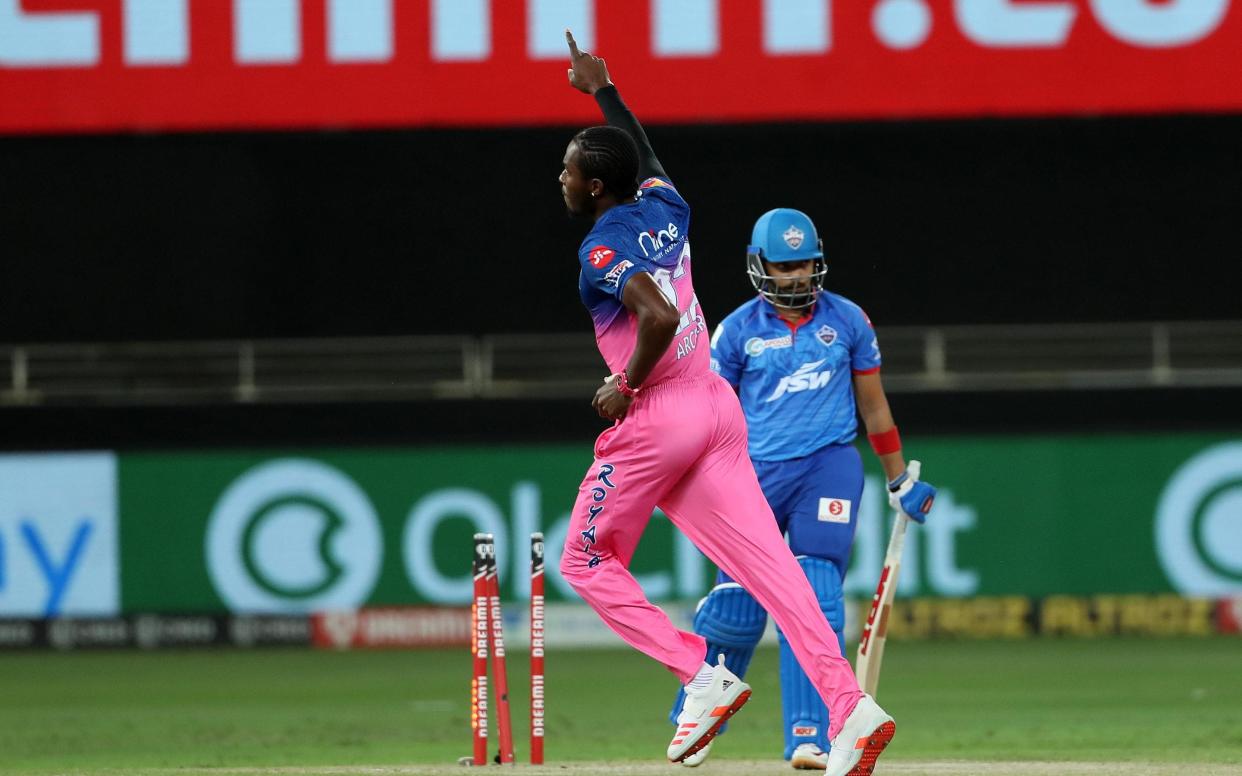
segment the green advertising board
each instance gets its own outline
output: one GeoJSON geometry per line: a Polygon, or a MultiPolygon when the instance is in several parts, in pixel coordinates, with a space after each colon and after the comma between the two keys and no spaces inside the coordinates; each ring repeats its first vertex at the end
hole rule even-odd
{"type": "MultiPolygon", "coordinates": [[[[470,599],[470,536],[478,530],[496,534],[505,593],[525,595],[528,534],[541,530],[547,535],[550,600],[574,598],[555,568],[578,483],[590,462],[590,445],[481,448],[336,449],[126,454],[117,455],[120,598],[123,611],[301,611],[383,604],[463,604],[470,599]]],[[[899,595],[933,597],[1171,592],[1212,596],[1242,593],[1242,440],[1217,435],[1139,434],[907,438],[907,452],[923,460],[923,475],[941,490],[928,524],[909,530],[899,595]]],[[[635,556],[632,570],[654,600],[698,598],[709,588],[714,569],[657,513],[635,556]]],[[[871,595],[887,539],[887,508],[876,461],[867,453],[868,471],[847,595],[871,595]]]]}
{"type": "MultiPolygon", "coordinates": [[[[550,567],[554,566],[578,485],[591,458],[589,445],[566,447],[449,448],[364,450],[354,449],[125,455],[120,460],[122,527],[122,597],[127,611],[155,611],[239,609],[293,611],[371,604],[465,604],[471,599],[471,538],[476,531],[496,534],[502,583],[508,593],[528,591],[529,533],[548,533],[550,567]]],[[[655,599],[703,595],[713,569],[666,520],[658,516],[651,522],[632,569],[655,599]]],[[[547,592],[551,601],[575,597],[552,567],[547,592]]]]}

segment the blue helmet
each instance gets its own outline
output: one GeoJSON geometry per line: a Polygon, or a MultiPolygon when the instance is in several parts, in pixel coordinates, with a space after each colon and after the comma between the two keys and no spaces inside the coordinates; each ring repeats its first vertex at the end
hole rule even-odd
{"type": "Polygon", "coordinates": [[[777,208],[764,213],[756,222],[752,231],[751,243],[747,250],[747,273],[755,289],[768,301],[778,306],[797,309],[811,306],[823,285],[826,269],[822,245],[813,222],[805,213],[791,208],[777,208]],[[781,284],[781,279],[768,274],[763,263],[802,262],[813,259],[813,268],[807,282],[781,284]]]}

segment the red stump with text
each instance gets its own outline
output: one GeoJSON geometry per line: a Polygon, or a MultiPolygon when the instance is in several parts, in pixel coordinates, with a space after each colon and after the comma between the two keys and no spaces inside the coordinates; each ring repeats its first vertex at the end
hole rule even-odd
{"type": "Polygon", "coordinates": [[[490,620],[488,615],[487,574],[487,556],[490,550],[488,535],[477,533],[474,537],[473,574],[472,623],[471,648],[473,660],[473,676],[471,686],[471,719],[473,743],[473,765],[483,765],[487,763],[488,711],[487,685],[488,681],[487,669],[490,620]]]}
{"type": "Polygon", "coordinates": [[[544,542],[542,533],[532,533],[531,537],[530,636],[530,764],[543,764],[543,752],[545,707],[544,702],[544,542]]]}

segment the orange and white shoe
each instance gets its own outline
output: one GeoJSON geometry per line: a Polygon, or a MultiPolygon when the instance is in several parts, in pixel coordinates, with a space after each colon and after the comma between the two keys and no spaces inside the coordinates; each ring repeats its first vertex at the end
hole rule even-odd
{"type": "Polygon", "coordinates": [[[710,741],[696,752],[687,756],[681,761],[681,765],[685,767],[696,767],[703,763],[707,758],[714,744],[714,739],[710,741]]]}
{"type": "Polygon", "coordinates": [[[701,690],[686,690],[684,706],[677,719],[677,730],[667,750],[667,758],[673,762],[682,762],[708,745],[719,731],[722,725],[747,702],[751,694],[751,687],[726,668],[722,655],[717,665],[713,667],[711,684],[701,690]]]}
{"type": "Polygon", "coordinates": [[[864,694],[846,720],[840,732],[832,741],[826,767],[826,776],[871,776],[877,759],[896,733],[894,720],[868,695],[864,694]]]}

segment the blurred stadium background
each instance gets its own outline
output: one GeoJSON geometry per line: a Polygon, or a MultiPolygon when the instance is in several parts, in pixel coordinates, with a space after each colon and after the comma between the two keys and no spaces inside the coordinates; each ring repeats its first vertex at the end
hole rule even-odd
{"type": "MultiPolygon", "coordinates": [[[[942,491],[933,519],[910,536],[884,686],[900,703],[972,723],[970,691],[933,709],[926,672],[959,649],[974,657],[939,667],[956,677],[1005,675],[1007,655],[1045,654],[1059,662],[1142,655],[1133,677],[1196,661],[1201,670],[1156,699],[1124,697],[1119,684],[1084,684],[1108,668],[1072,673],[1083,696],[1150,711],[1175,698],[1211,712],[1211,743],[1152,743],[1135,718],[1133,756],[1081,742],[1064,754],[1002,734],[986,758],[1242,762],[1242,710],[1236,676],[1242,606],[1242,158],[1242,3],[1231,0],[407,0],[0,0],[0,648],[14,768],[171,767],[446,762],[468,746],[469,534],[496,533],[512,643],[524,641],[527,534],[549,534],[549,693],[580,690],[556,663],[584,668],[616,644],[554,573],[569,508],[600,423],[588,403],[604,369],[576,294],[575,253],[586,226],[567,220],[555,180],[571,132],[598,121],[593,103],[566,87],[562,29],[602,56],[693,210],[697,289],[710,324],[750,296],[742,259],[754,217],[775,205],[805,209],[823,232],[831,289],[859,301],[875,322],[885,357],[883,376],[908,449],[942,491]],[[142,727],[124,693],[96,707],[85,699],[146,681],[194,725],[217,701],[175,686],[216,673],[194,661],[239,660],[219,676],[260,676],[272,669],[272,654],[333,701],[317,715],[345,714],[354,732],[313,751],[297,743],[237,746],[238,727],[271,725],[307,702],[246,678],[260,710],[170,749],[177,735],[120,746],[91,720],[142,727]],[[367,708],[349,707],[349,676],[458,672],[461,689],[409,679],[367,708]]],[[[650,594],[687,620],[713,569],[657,514],[635,561],[650,594]]],[[[847,592],[861,601],[873,592],[886,537],[878,469],[871,468],[847,592]]],[[[665,676],[641,663],[645,722],[659,731],[665,676]]],[[[916,737],[900,758],[968,758],[973,750],[916,737]]],[[[555,700],[549,715],[549,759],[591,760],[559,739],[555,700]]],[[[659,735],[650,752],[603,748],[609,758],[659,760],[659,735]]],[[[747,757],[769,757],[770,741],[755,739],[747,757]]],[[[1076,704],[1071,686],[1049,706],[1076,704]]]]}

